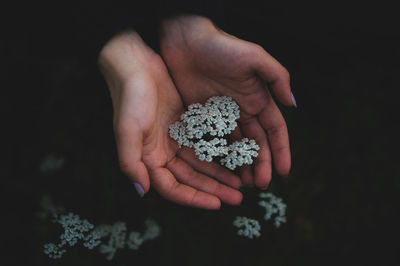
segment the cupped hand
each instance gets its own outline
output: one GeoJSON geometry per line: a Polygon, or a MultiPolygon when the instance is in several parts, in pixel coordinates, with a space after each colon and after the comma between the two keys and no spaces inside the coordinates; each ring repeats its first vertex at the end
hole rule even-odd
{"type": "Polygon", "coordinates": [[[221,201],[231,204],[240,204],[243,195],[236,189],[241,185],[240,179],[225,169],[216,164],[207,164],[197,160],[190,151],[178,148],[177,144],[169,138],[168,131],[169,125],[176,121],[183,112],[183,104],[161,58],[147,46],[136,32],[125,32],[116,36],[105,45],[99,56],[99,65],[110,90],[114,111],[114,127],[121,169],[134,181],[140,195],[146,194],[151,185],[164,197],[180,204],[209,209],[219,209],[221,201]]]}
{"type": "Polygon", "coordinates": [[[296,106],[291,91],[288,71],[259,45],[242,40],[230,35],[215,27],[209,19],[198,16],[181,16],[163,21],[161,28],[161,53],[186,106],[196,102],[203,102],[212,96],[221,95],[232,97],[240,106],[240,112],[239,126],[232,134],[232,140],[248,137],[256,140],[261,149],[253,167],[247,166],[241,168],[241,177],[244,184],[250,185],[255,184],[263,189],[270,183],[272,169],[271,162],[273,158],[276,173],[285,176],[289,174],[291,163],[288,133],[285,121],[270,93],[270,88],[278,100],[286,106],[296,106]]]}

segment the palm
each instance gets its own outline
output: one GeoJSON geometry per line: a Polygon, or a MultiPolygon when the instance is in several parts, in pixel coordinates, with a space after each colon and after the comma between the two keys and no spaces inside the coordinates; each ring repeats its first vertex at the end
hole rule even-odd
{"type": "Polygon", "coordinates": [[[265,187],[269,182],[271,174],[271,149],[278,173],[286,175],[290,168],[290,156],[286,125],[280,112],[267,89],[266,83],[257,72],[258,57],[261,49],[256,45],[236,38],[218,30],[197,38],[195,34],[185,34],[186,29],[181,27],[179,36],[183,36],[184,41],[180,43],[178,38],[169,38],[167,35],[162,44],[162,54],[185,104],[189,105],[195,102],[203,102],[211,96],[220,95],[230,96],[241,106],[241,116],[239,120],[239,128],[232,134],[233,140],[246,136],[254,139],[262,147],[253,169],[244,166],[241,171],[243,182],[249,184],[255,183],[261,187],[265,187]],[[268,137],[264,131],[268,131],[268,137]]]}
{"type": "Polygon", "coordinates": [[[163,73],[158,68],[154,67],[144,72],[140,79],[134,79],[130,85],[137,96],[138,93],[142,94],[140,98],[127,96],[123,97],[126,101],[123,106],[130,110],[123,113],[129,115],[131,120],[140,125],[142,133],[143,143],[142,159],[151,172],[164,166],[167,162],[172,160],[176,155],[178,150],[177,147],[168,136],[168,126],[178,119],[183,110],[183,106],[178,94],[170,81],[164,77],[163,73]],[[135,102],[140,99],[140,102],[135,102]]]}
{"type": "Polygon", "coordinates": [[[221,34],[211,39],[207,39],[202,42],[197,41],[190,45],[190,51],[180,50],[168,51],[170,50],[163,50],[163,55],[171,72],[186,105],[199,101],[203,101],[212,96],[219,94],[233,97],[241,106],[241,114],[256,115],[265,105],[267,100],[265,94],[265,85],[259,77],[255,74],[251,64],[253,48],[249,43],[221,34]]]}
{"type": "Polygon", "coordinates": [[[189,150],[180,150],[175,142],[169,138],[168,131],[169,125],[178,120],[183,111],[183,105],[174,85],[169,76],[162,59],[157,56],[146,68],[133,76],[132,81],[127,83],[121,97],[122,101],[116,111],[117,123],[117,139],[122,167],[126,173],[134,175],[135,180],[140,179],[146,190],[150,187],[149,181],[165,197],[179,203],[205,208],[219,208],[220,200],[234,205],[241,201],[241,194],[237,191],[216,181],[208,176],[216,178],[223,182],[237,188],[241,181],[224,169],[220,169],[215,165],[207,165],[197,160],[189,150]]]}

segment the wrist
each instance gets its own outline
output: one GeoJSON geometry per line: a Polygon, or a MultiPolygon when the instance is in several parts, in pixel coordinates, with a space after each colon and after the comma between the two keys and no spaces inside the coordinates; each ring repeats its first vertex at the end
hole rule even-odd
{"type": "Polygon", "coordinates": [[[160,30],[160,37],[161,49],[164,46],[178,46],[189,45],[193,42],[198,41],[202,39],[209,38],[210,35],[215,33],[218,31],[216,27],[211,20],[206,17],[195,15],[182,15],[175,17],[166,19],[161,23],[160,30]]]}
{"type": "Polygon", "coordinates": [[[116,35],[105,44],[100,53],[98,59],[98,65],[111,91],[112,89],[119,88],[123,88],[125,84],[129,82],[137,73],[146,69],[147,65],[151,63],[156,55],[144,42],[137,32],[133,31],[125,31],[116,35]]]}

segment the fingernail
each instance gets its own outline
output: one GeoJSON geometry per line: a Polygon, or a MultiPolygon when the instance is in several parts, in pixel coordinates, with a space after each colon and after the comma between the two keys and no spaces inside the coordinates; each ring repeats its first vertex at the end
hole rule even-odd
{"type": "Polygon", "coordinates": [[[134,185],[136,190],[140,197],[143,197],[144,195],[144,190],[140,184],[136,182],[133,182],[134,185]]]}
{"type": "Polygon", "coordinates": [[[295,108],[296,107],[297,109],[297,104],[294,96],[292,92],[291,91],[291,96],[292,102],[295,108]]]}

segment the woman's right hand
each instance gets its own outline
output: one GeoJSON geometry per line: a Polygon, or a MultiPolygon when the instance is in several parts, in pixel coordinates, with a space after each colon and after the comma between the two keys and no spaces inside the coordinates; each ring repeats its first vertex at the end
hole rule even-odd
{"type": "Polygon", "coordinates": [[[183,15],[163,21],[161,29],[161,54],[186,106],[198,102],[202,103],[212,96],[222,95],[231,97],[240,107],[240,117],[238,121],[238,126],[231,135],[232,140],[239,140],[245,137],[255,140],[260,147],[258,155],[253,165],[246,165],[240,168],[243,183],[247,185],[255,185],[261,188],[266,188],[270,182],[272,174],[272,162],[274,162],[275,169],[278,174],[284,176],[288,176],[291,166],[291,159],[288,132],[286,123],[271,94],[272,92],[280,102],[287,106],[296,106],[290,86],[289,72],[260,46],[237,38],[217,28],[209,18],[193,15],[183,15]]]}
{"type": "Polygon", "coordinates": [[[99,65],[110,90],[114,111],[114,128],[120,164],[121,168],[133,181],[138,192],[142,196],[147,193],[151,185],[165,198],[180,204],[209,209],[219,209],[221,201],[233,205],[240,204],[243,195],[237,190],[241,185],[241,181],[237,176],[215,163],[208,163],[199,161],[190,149],[179,149],[177,144],[168,135],[169,125],[178,120],[184,110],[182,102],[172,81],[161,57],[149,48],[136,32],[124,32],[111,39],[103,48],[99,57],[99,65]]]}

